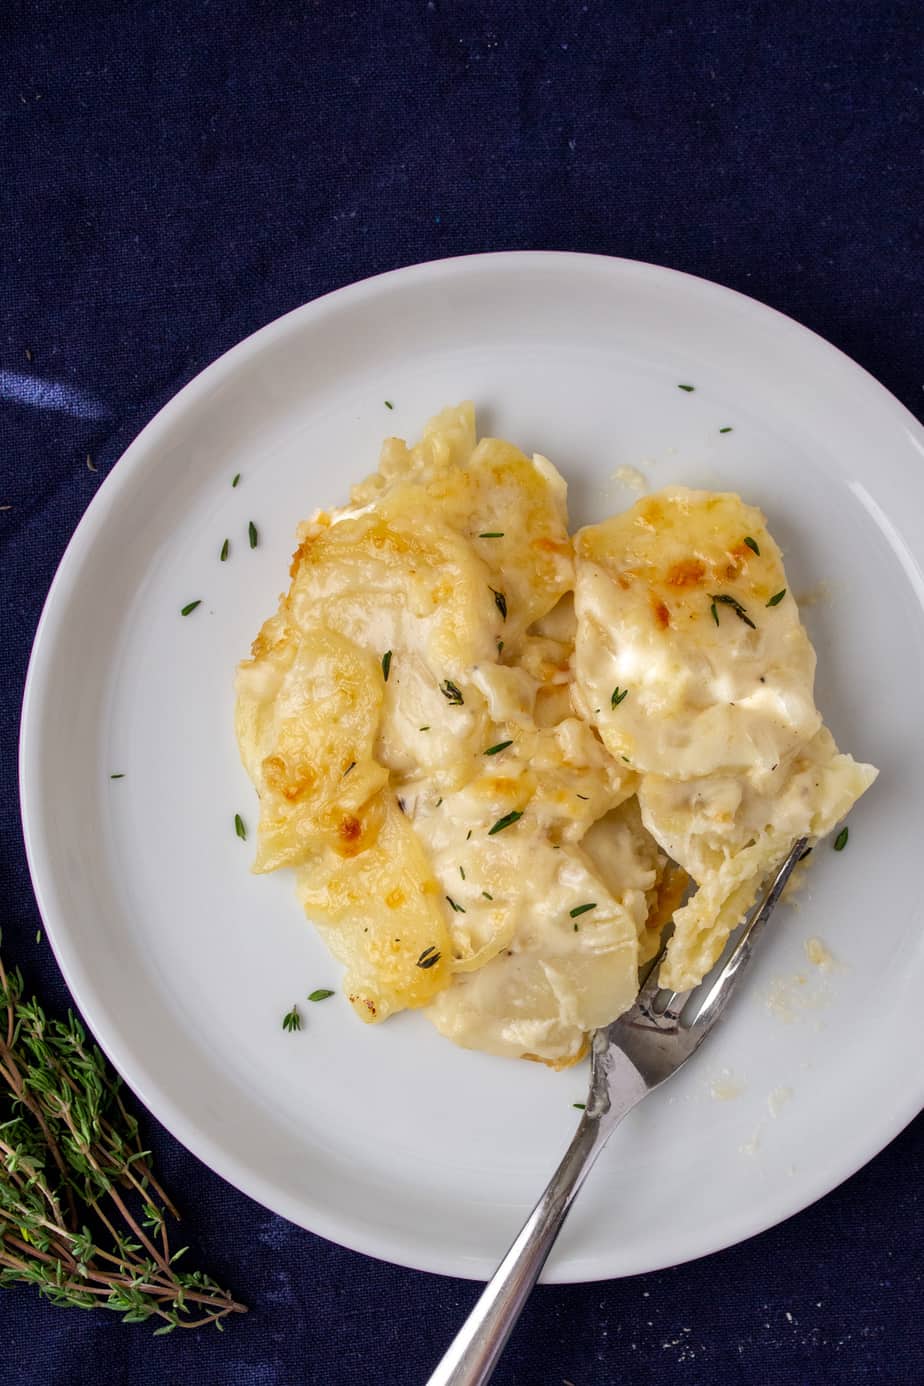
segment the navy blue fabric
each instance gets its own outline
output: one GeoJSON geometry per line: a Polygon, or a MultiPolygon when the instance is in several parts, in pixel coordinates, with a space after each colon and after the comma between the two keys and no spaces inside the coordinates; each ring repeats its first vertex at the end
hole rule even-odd
{"type": "MultiPolygon", "coordinates": [[[[30,642],[55,565],[80,515],[132,436],[179,387],[234,342],[293,306],[361,277],[421,260],[498,248],[565,248],[637,257],[700,274],[757,296],[824,334],[875,374],[915,412],[922,406],[920,179],[922,9],[914,2],[647,0],[390,0],[374,4],[295,0],[4,0],[0,13],[0,505],[3,679],[0,683],[0,886],[5,947],[52,1003],[66,1004],[64,989],[38,927],[17,821],[15,763],[19,702],[30,642]]],[[[623,1282],[537,1291],[496,1376],[498,1386],[778,1383],[913,1383],[923,1381],[921,1173],[924,1129],[920,1119],[860,1174],[799,1217],[743,1246],[688,1266],[623,1282]]],[[[148,1128],[165,1180],[183,1206],[198,1258],[253,1307],[226,1331],[158,1337],[106,1315],[53,1309],[23,1287],[0,1291],[0,1377],[6,1386],[177,1383],[254,1386],[420,1383],[476,1293],[476,1287],[378,1264],[283,1223],[223,1183],[150,1121],[148,1128]]]]}

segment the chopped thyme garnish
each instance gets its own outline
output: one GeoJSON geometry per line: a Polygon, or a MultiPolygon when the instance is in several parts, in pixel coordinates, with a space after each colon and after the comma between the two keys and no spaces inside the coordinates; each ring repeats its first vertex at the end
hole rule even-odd
{"type": "Polygon", "coordinates": [[[248,530],[249,542],[251,549],[256,549],[258,542],[258,531],[253,521],[251,520],[248,526],[248,530]]]}
{"type": "Polygon", "coordinates": [[[715,601],[712,601],[710,608],[711,614],[716,626],[720,624],[717,606],[715,601]]]}
{"type": "Polygon", "coordinates": [[[573,1108],[580,1110],[586,1110],[586,1104],[581,1102],[576,1102],[572,1104],[573,1108]]]}
{"type": "Polygon", "coordinates": [[[576,921],[573,925],[573,929],[574,933],[579,931],[579,926],[576,921]]]}
{"type": "Polygon", "coordinates": [[[783,589],[775,594],[767,601],[766,606],[769,607],[774,607],[780,603],[786,594],[787,589],[783,589]]]}
{"type": "Polygon", "coordinates": [[[430,729],[430,725],[420,726],[419,731],[423,732],[431,730],[430,729]]]}
{"type": "Polygon", "coordinates": [[[440,807],[443,802],[443,798],[441,795],[436,802],[435,807],[440,807]]]}
{"type": "Polygon", "coordinates": [[[239,484],[241,478],[241,474],[237,473],[233,478],[231,484],[232,488],[236,488],[239,484]]]}
{"type": "Polygon", "coordinates": [[[490,893],[486,891],[482,891],[482,896],[492,902],[494,897],[490,893]]]}
{"type": "Polygon", "coordinates": [[[587,912],[596,908],[596,902],[586,903],[574,908],[570,912],[570,917],[574,919],[587,912]]]}
{"type": "Polygon", "coordinates": [[[584,801],[589,801],[589,796],[583,795],[576,792],[576,797],[584,801]]]}
{"type": "Polygon", "coordinates": [[[746,536],[743,542],[758,556],[760,556],[760,549],[757,541],[750,536],[746,536]]]}
{"type": "Polygon", "coordinates": [[[454,912],[465,913],[466,911],[463,906],[459,905],[453,898],[447,895],[445,897],[454,912]]]}
{"type": "Polygon", "coordinates": [[[246,840],[247,836],[247,831],[243,820],[240,814],[236,813],[234,817],[234,823],[236,835],[242,840],[246,840]]]}
{"type": "Polygon", "coordinates": [[[220,561],[223,562],[227,561],[229,555],[230,545],[229,540],[227,537],[221,546],[220,555],[220,561]]]}
{"type": "Polygon", "coordinates": [[[462,693],[456,685],[448,680],[444,680],[439,686],[440,690],[447,699],[451,705],[462,705],[464,701],[462,693]]]}
{"type": "Polygon", "coordinates": [[[718,430],[720,434],[725,434],[730,433],[734,429],[730,426],[722,427],[718,430]]]}
{"type": "Polygon", "coordinates": [[[511,740],[505,740],[486,749],[483,754],[487,756],[493,756],[501,752],[513,744],[511,740]]]}
{"type": "Polygon", "coordinates": [[[388,681],[392,657],[392,650],[387,650],[382,657],[381,664],[384,680],[387,684],[388,681]]]}
{"type": "Polygon", "coordinates": [[[292,1009],[284,1016],[282,1023],[282,1027],[284,1031],[289,1032],[299,1031],[301,1028],[301,1017],[296,1005],[293,1005],[292,1009]]]}
{"type": "Polygon", "coordinates": [[[472,833],[472,829],[469,829],[467,833],[466,838],[467,841],[471,839],[472,833]]]}
{"type": "Polygon", "coordinates": [[[319,988],[311,992],[307,998],[309,1002],[320,1002],[334,995],[334,990],[325,988],[319,988]]]}
{"type": "Polygon", "coordinates": [[[110,780],[117,780],[125,777],[124,771],[119,773],[115,773],[110,775],[110,780]]]}
{"type": "Polygon", "coordinates": [[[695,388],[693,385],[687,384],[678,384],[677,388],[683,391],[688,392],[694,392],[695,388]]]}
{"type": "Polygon", "coordinates": [[[384,403],[386,408],[390,410],[394,410],[394,403],[389,400],[385,400],[384,403]]]}
{"type": "Polygon", "coordinates": [[[833,845],[835,851],[841,852],[847,844],[849,834],[849,830],[846,825],[838,834],[833,845]]]}
{"type": "Polygon", "coordinates": [[[351,762],[343,773],[344,778],[349,774],[356,765],[356,761],[355,760],[351,762]]]}
{"type": "Polygon", "coordinates": [[[434,945],[431,945],[422,951],[416,963],[419,968],[428,969],[440,961],[441,955],[436,949],[434,945]]]}
{"type": "Polygon", "coordinates": [[[493,835],[503,830],[517,822],[523,815],[522,811],[512,811],[496,821],[489,831],[488,835],[493,835]]]}
{"type": "Polygon", "coordinates": [[[620,690],[618,685],[614,690],[611,696],[611,707],[615,709],[626,697],[628,694],[628,688],[620,690]]]}
{"type": "Polygon", "coordinates": [[[192,613],[201,603],[201,599],[197,599],[187,604],[181,608],[181,615],[185,617],[192,613]]]}
{"type": "Polygon", "coordinates": [[[503,619],[506,620],[507,616],[507,602],[504,594],[496,589],[490,588],[494,596],[496,605],[503,619]]]}
{"type": "Polygon", "coordinates": [[[709,594],[713,604],[720,603],[728,605],[732,607],[736,614],[746,625],[752,629],[756,629],[755,624],[748,615],[745,609],[737,599],[729,594],[709,594]]]}
{"type": "Polygon", "coordinates": [[[501,639],[497,639],[497,647],[498,655],[502,654],[504,646],[504,641],[501,639]]]}
{"type": "Polygon", "coordinates": [[[459,870],[461,878],[464,880],[466,879],[464,868],[459,864],[459,870]]]}
{"type": "Polygon", "coordinates": [[[504,532],[482,532],[477,536],[482,539],[491,539],[504,537],[504,532]]]}

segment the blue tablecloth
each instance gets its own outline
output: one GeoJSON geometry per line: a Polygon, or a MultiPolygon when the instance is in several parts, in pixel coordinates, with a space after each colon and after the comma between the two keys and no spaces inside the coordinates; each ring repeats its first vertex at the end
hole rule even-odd
{"type": "MultiPolygon", "coordinates": [[[[853,355],[913,410],[921,409],[921,7],[914,3],[646,0],[392,0],[378,5],[317,0],[7,0],[0,12],[0,309],[0,521],[3,673],[0,808],[4,948],[54,1003],[67,1001],[47,946],[34,942],[38,920],[19,836],[15,761],[19,705],[30,642],[55,565],[80,515],[133,435],[176,390],[235,341],[294,306],[352,280],[414,261],[497,248],[574,248],[659,262],[732,285],[796,317],[853,355]]],[[[724,1383],[911,1383],[923,1381],[921,1173],[924,1127],[919,1120],[861,1173],[804,1214],[744,1245],[698,1263],[624,1282],[537,1291],[496,1377],[498,1386],[724,1383]]],[[[149,1130],[165,1180],[183,1205],[197,1257],[253,1307],[227,1331],[157,1337],[106,1314],[54,1309],[23,1287],[0,1291],[0,1378],[6,1386],[179,1383],[273,1386],[419,1383],[476,1294],[474,1286],[390,1267],[334,1247],[268,1214],[200,1165],[151,1121],[149,1130]]]]}

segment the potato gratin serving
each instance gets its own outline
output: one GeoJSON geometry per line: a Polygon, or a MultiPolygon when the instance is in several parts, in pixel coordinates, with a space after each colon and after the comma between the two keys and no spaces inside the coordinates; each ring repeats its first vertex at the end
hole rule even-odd
{"type": "Polygon", "coordinates": [[[627,1010],[637,994],[639,965],[654,954],[663,925],[672,915],[676,926],[660,976],[672,988],[692,987],[708,971],[769,873],[799,836],[827,835],[876,776],[875,770],[839,753],[813,702],[814,656],[762,514],[735,496],[674,488],[644,498],[623,514],[569,536],[565,482],[550,462],[497,439],[476,440],[473,406],[467,403],[433,418],[414,449],[392,437],[383,446],[379,471],[353,489],[349,507],[317,514],[299,529],[289,589],[238,671],[236,727],[242,758],[261,799],[255,871],[294,867],[300,902],[346,970],[345,991],[362,1020],[379,1021],[404,1008],[421,1008],[441,1033],[463,1046],[567,1066],[586,1052],[588,1033],[627,1010]]]}

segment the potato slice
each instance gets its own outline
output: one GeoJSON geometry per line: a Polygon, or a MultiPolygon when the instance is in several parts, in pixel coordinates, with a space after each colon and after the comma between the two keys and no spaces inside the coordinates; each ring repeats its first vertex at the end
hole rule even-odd
{"type": "Polygon", "coordinates": [[[840,753],[829,731],[823,727],[787,765],[778,767],[758,782],[741,777],[713,776],[685,782],[652,776],[644,777],[638,794],[644,824],[670,855],[686,869],[699,886],[691,900],[674,914],[674,931],[660,975],[663,984],[680,991],[697,984],[718,959],[728,937],[751,906],[767,875],[779,865],[798,837],[821,838],[832,831],[876,778],[877,770],[840,753]]]}
{"type": "Polygon", "coordinates": [[[372,750],[378,724],[384,687],[380,665],[372,656],[329,628],[319,626],[296,637],[289,630],[285,644],[272,645],[241,666],[238,678],[237,732],[240,746],[261,800],[254,871],[265,872],[303,861],[325,842],[335,845],[355,840],[359,813],[387,781],[388,771],[374,760],[372,750]]]}
{"type": "Polygon", "coordinates": [[[347,967],[344,989],[357,1014],[366,1022],[379,1022],[400,1009],[427,1005],[450,980],[451,950],[442,891],[429,866],[421,844],[390,791],[382,790],[360,813],[356,853],[328,847],[298,869],[297,892],[304,909],[316,923],[333,955],[347,967]]]}
{"type": "Polygon", "coordinates": [[[720,771],[769,770],[812,736],[822,724],[813,699],[815,655],[789,590],[779,549],[767,531],[763,514],[734,495],[677,488],[641,499],[625,513],[576,534],[576,698],[614,756],[626,758],[637,770],[684,779],[720,771]]]}

